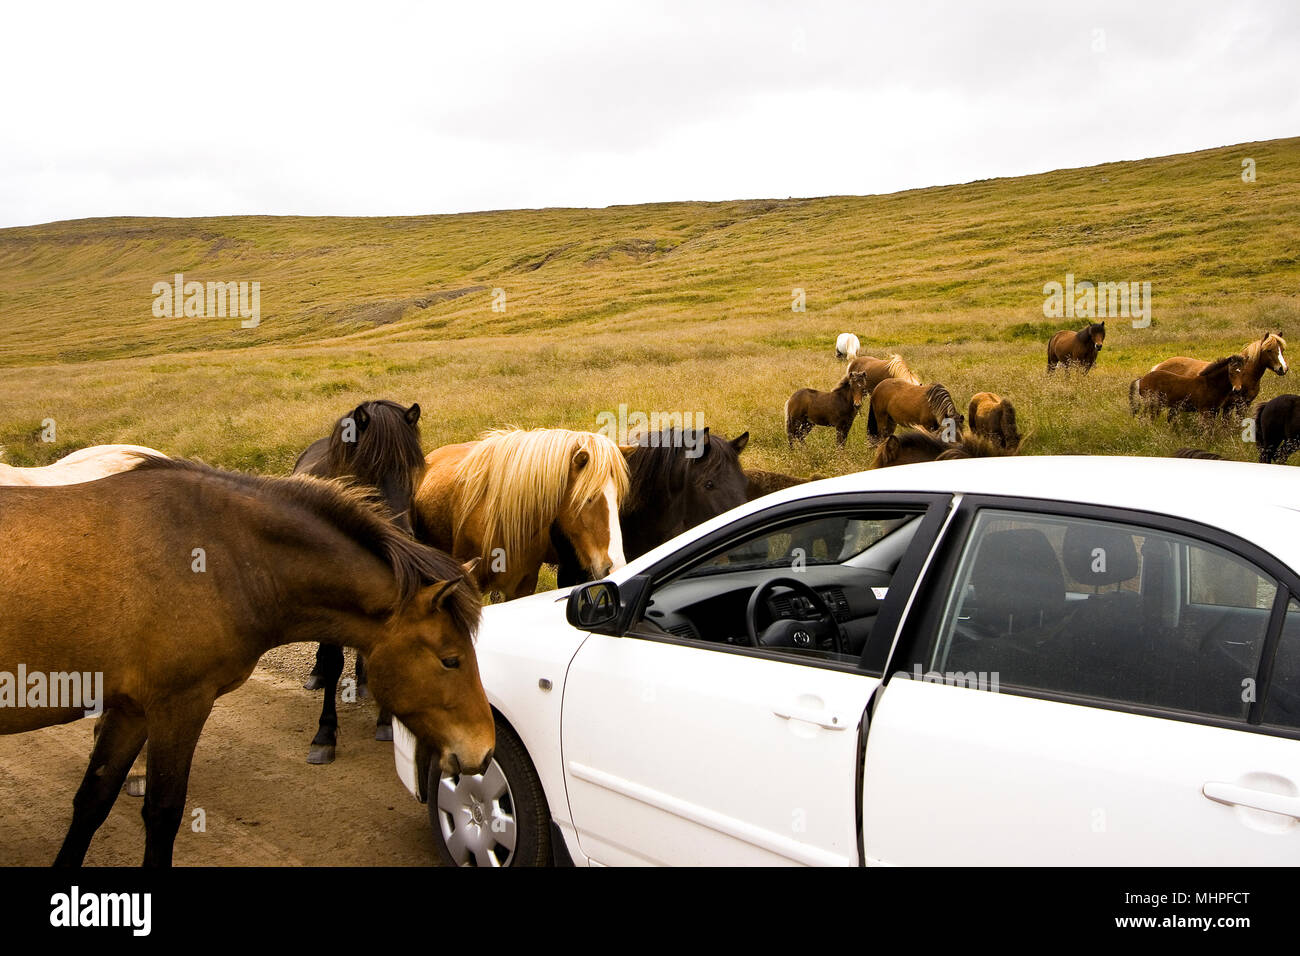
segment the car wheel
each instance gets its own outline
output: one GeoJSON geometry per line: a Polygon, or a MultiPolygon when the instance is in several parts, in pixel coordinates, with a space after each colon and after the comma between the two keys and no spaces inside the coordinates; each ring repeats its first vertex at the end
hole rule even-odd
{"type": "Polygon", "coordinates": [[[496,742],[493,759],[483,774],[442,777],[435,762],[430,768],[428,784],[428,807],[437,853],[444,864],[462,866],[546,866],[551,862],[549,809],[538,776],[519,737],[497,716],[495,728],[496,742]]]}

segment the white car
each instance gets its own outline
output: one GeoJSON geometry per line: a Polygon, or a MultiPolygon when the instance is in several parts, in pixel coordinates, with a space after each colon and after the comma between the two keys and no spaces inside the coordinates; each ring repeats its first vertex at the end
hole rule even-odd
{"type": "Polygon", "coordinates": [[[407,788],[429,805],[437,846],[447,861],[468,865],[592,864],[1045,864],[1294,865],[1300,856],[1300,482],[1289,467],[1177,459],[1028,457],[945,462],[877,470],[801,485],[757,500],[687,532],[602,581],[486,608],[477,650],[483,681],[499,719],[496,757],[484,776],[437,779],[408,731],[397,727],[396,766],[407,788]]]}

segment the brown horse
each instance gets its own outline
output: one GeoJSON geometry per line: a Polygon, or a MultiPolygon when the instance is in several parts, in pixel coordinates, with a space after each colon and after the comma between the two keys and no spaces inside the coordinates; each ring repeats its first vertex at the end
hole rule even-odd
{"type": "Polygon", "coordinates": [[[953,460],[970,458],[1014,456],[1015,450],[978,434],[966,433],[953,443],[945,442],[938,434],[913,426],[890,436],[879,445],[870,469],[941,460],[953,460]]]}
{"type": "Polygon", "coordinates": [[[1167,420],[1172,422],[1176,414],[1183,411],[1200,412],[1206,419],[1240,391],[1244,360],[1239,354],[1217,359],[1196,375],[1182,375],[1162,370],[1152,371],[1131,382],[1129,392],[1130,409],[1135,415],[1144,410],[1154,419],[1162,408],[1168,410],[1167,420]]]}
{"type": "MultiPolygon", "coordinates": [[[[1244,361],[1240,393],[1222,406],[1220,411],[1227,411],[1230,405],[1235,405],[1242,412],[1252,404],[1258,395],[1264,373],[1269,370],[1280,376],[1286,375],[1289,369],[1284,356],[1286,342],[1280,333],[1265,333],[1260,339],[1247,344],[1240,353],[1244,361]]],[[[1167,371],[1182,375],[1197,375],[1207,367],[1209,362],[1183,356],[1176,356],[1153,366],[1152,371],[1167,371]]]]}
{"type": "Polygon", "coordinates": [[[917,386],[895,379],[886,379],[872,391],[869,407],[868,424],[869,437],[873,442],[892,433],[897,425],[917,425],[928,430],[950,429],[954,439],[960,435],[965,419],[958,411],[947,389],[943,385],[917,386]]]}
{"type": "Polygon", "coordinates": [[[508,600],[535,592],[541,564],[552,551],[551,526],[566,538],[588,574],[597,580],[625,563],[618,511],[629,489],[627,452],[605,435],[562,429],[505,429],[488,432],[480,441],[438,447],[426,457],[427,472],[415,496],[416,537],[467,561],[478,556],[477,581],[484,594],[496,590],[508,600]]]}
{"type": "Polygon", "coordinates": [[[1223,460],[1222,456],[1216,453],[1201,449],[1189,447],[1184,447],[1179,449],[1174,453],[1173,457],[1177,458],[1209,460],[1223,460]]]}
{"type": "Polygon", "coordinates": [[[838,445],[844,445],[867,390],[864,374],[849,372],[831,391],[821,391],[810,388],[799,389],[789,397],[784,409],[788,446],[792,447],[796,439],[802,444],[815,426],[826,426],[835,428],[838,445]]]}
{"type": "Polygon", "coordinates": [[[1069,367],[1078,365],[1085,373],[1092,368],[1102,348],[1106,333],[1104,321],[1099,323],[1093,323],[1076,332],[1068,330],[1058,331],[1049,341],[1047,349],[1047,372],[1052,372],[1059,366],[1069,367]]]}
{"type": "Polygon", "coordinates": [[[869,393],[884,380],[893,378],[915,385],[922,385],[921,380],[907,365],[900,355],[893,353],[883,359],[867,356],[857,357],[850,362],[847,372],[851,373],[860,373],[865,376],[866,390],[869,393]]]}
{"type": "Polygon", "coordinates": [[[145,865],[170,865],[196,742],[216,698],[244,684],[263,653],[275,646],[325,637],[367,654],[372,693],[434,751],[444,773],[477,773],[487,766],[494,747],[493,716],[481,684],[472,641],[481,610],[478,592],[455,561],[401,533],[362,490],[310,478],[262,478],[220,471],[191,462],[149,459],[130,471],[83,484],[41,488],[0,487],[0,539],[5,540],[5,560],[0,563],[0,672],[94,677],[94,699],[70,685],[33,706],[0,707],[0,733],[11,734],[74,721],[101,707],[106,717],[73,805],[73,819],[55,864],[80,866],[93,835],[106,817],[147,735],[150,749],[144,805],[145,865]]]}
{"type": "Polygon", "coordinates": [[[972,397],[968,410],[968,425],[973,433],[986,437],[1008,448],[1017,448],[1021,440],[1017,427],[1015,409],[1011,402],[994,393],[981,391],[972,397]]]}
{"type": "Polygon", "coordinates": [[[745,469],[745,476],[747,481],[746,496],[746,501],[751,501],[777,491],[813,480],[813,478],[799,478],[785,474],[756,469],[745,469]]]}

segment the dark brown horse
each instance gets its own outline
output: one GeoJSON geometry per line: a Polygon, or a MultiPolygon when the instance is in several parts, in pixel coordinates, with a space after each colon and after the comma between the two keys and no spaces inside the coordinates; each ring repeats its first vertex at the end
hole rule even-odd
{"type": "MultiPolygon", "coordinates": [[[[1260,339],[1247,344],[1240,354],[1244,363],[1239,394],[1230,397],[1220,411],[1225,412],[1232,408],[1243,414],[1255,400],[1260,390],[1262,377],[1269,370],[1280,376],[1286,375],[1289,369],[1284,356],[1286,341],[1279,333],[1265,333],[1260,339]]],[[[1178,356],[1165,360],[1153,367],[1151,371],[1168,371],[1183,375],[1195,375],[1204,370],[1210,363],[1205,361],[1183,356],[1178,356]]]]}
{"type": "Polygon", "coordinates": [[[1261,463],[1284,463],[1300,446],[1300,396],[1293,394],[1285,394],[1276,397],[1258,407],[1255,416],[1255,437],[1261,463]]]}
{"type": "MultiPolygon", "coordinates": [[[[746,476],[738,459],[750,440],[748,431],[732,440],[707,428],[700,430],[671,428],[630,436],[634,444],[624,447],[630,478],[629,490],[620,507],[618,519],[622,530],[624,555],[629,561],[697,525],[746,502],[746,476]]],[[[557,565],[557,586],[564,587],[592,579],[558,524],[551,526],[552,553],[546,559],[557,565]]]]}
{"type": "Polygon", "coordinates": [[[922,385],[921,380],[907,365],[900,355],[893,353],[883,359],[867,356],[860,356],[851,361],[847,371],[851,374],[860,373],[865,376],[866,390],[869,394],[879,384],[886,379],[893,378],[915,385],[922,385]]]}
{"type": "MultiPolygon", "coordinates": [[[[410,535],[412,530],[411,513],[413,497],[426,468],[419,430],[420,405],[405,407],[388,399],[363,402],[336,422],[330,435],[313,442],[299,457],[292,472],[323,478],[345,478],[377,491],[399,529],[410,535]]],[[[326,690],[317,732],[310,745],[307,759],[310,764],[326,764],[335,760],[338,722],[336,696],[344,665],[343,649],[339,644],[320,643],[314,667],[303,687],[326,690]]],[[[391,716],[381,709],[376,726],[376,740],[392,740],[391,716]]],[[[359,654],[356,663],[356,690],[358,699],[368,695],[364,662],[359,654]]]]}
{"type": "Polygon", "coordinates": [[[1189,447],[1179,448],[1175,453],[1173,457],[1177,458],[1209,460],[1223,460],[1222,456],[1216,453],[1201,449],[1189,447]]]}
{"type": "Polygon", "coordinates": [[[1233,395],[1239,393],[1244,361],[1240,354],[1217,359],[1196,375],[1182,375],[1162,370],[1152,371],[1131,382],[1129,392],[1130,409],[1135,415],[1144,410],[1154,419],[1163,408],[1168,411],[1167,421],[1172,422],[1177,413],[1185,411],[1197,412],[1208,419],[1233,395]]]}
{"type": "Polygon", "coordinates": [[[808,388],[799,389],[790,396],[785,405],[785,418],[788,444],[791,448],[796,440],[802,443],[814,426],[834,427],[838,445],[844,445],[867,390],[865,374],[849,371],[833,390],[824,391],[808,388]]]}
{"type": "MultiPolygon", "coordinates": [[[[277,645],[324,638],[367,654],[372,693],[436,754],[443,773],[477,773],[487,766],[494,747],[493,716],[480,681],[472,640],[481,612],[479,592],[454,560],[403,535],[364,491],[310,478],[262,478],[225,472],[188,462],[152,459],[127,472],[84,484],[42,488],[0,488],[0,539],[5,541],[5,560],[0,563],[0,672],[94,675],[105,720],[73,804],[73,819],[55,864],[79,866],[147,736],[150,749],[144,805],[145,865],[170,865],[196,742],[216,698],[242,685],[266,651],[277,645]]],[[[88,704],[83,694],[43,700],[41,706],[0,707],[0,734],[18,733],[81,719],[88,704]]]]}
{"type": "Polygon", "coordinates": [[[994,393],[981,391],[972,397],[968,410],[968,426],[974,434],[983,436],[1010,449],[1017,448],[1021,440],[1017,426],[1015,410],[1011,402],[994,393]]]}
{"type": "Polygon", "coordinates": [[[892,378],[880,383],[871,394],[868,417],[868,433],[872,441],[891,435],[897,425],[916,425],[928,430],[947,429],[951,434],[944,435],[955,440],[961,433],[965,418],[957,410],[949,392],[943,385],[917,386],[892,378]]]}
{"type": "Polygon", "coordinates": [[[1063,330],[1055,333],[1049,341],[1047,349],[1047,372],[1052,372],[1059,366],[1081,368],[1085,373],[1092,368],[1102,348],[1106,333],[1104,322],[1090,324],[1078,331],[1063,330]]]}
{"type": "Polygon", "coordinates": [[[746,492],[746,500],[751,501],[780,490],[810,481],[817,478],[800,478],[780,473],[756,469],[745,469],[745,475],[747,483],[746,492]]]}
{"type": "Polygon", "coordinates": [[[891,435],[878,446],[875,457],[868,469],[875,469],[899,465],[934,461],[989,457],[1000,457],[1014,455],[1015,450],[978,434],[966,433],[953,443],[945,442],[938,434],[916,427],[909,427],[898,433],[891,435]]]}

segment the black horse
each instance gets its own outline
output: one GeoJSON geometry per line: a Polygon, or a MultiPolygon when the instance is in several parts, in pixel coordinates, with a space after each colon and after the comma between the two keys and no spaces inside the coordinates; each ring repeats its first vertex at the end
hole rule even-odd
{"type": "Polygon", "coordinates": [[[1300,395],[1282,394],[1257,407],[1255,418],[1255,439],[1259,452],[1259,462],[1264,463],[1285,463],[1292,453],[1300,448],[1300,395]]]}
{"type": "MultiPolygon", "coordinates": [[[[425,464],[418,425],[421,410],[417,403],[407,408],[386,399],[362,403],[337,421],[330,436],[316,441],[305,450],[295,464],[293,472],[324,478],[346,478],[375,489],[391,513],[392,522],[408,534],[412,534],[411,505],[425,464]]],[[[312,764],[325,764],[334,761],[337,738],[336,696],[345,661],[341,645],[319,644],[314,667],[304,687],[308,689],[325,688],[324,702],[317,732],[310,745],[307,761],[312,764]]],[[[392,740],[391,714],[381,709],[374,736],[378,740],[392,740]]],[[[363,660],[357,655],[356,678],[358,698],[366,696],[366,680],[363,660]]]]}
{"type": "MultiPolygon", "coordinates": [[[[641,434],[635,438],[635,447],[628,455],[630,489],[619,512],[625,557],[630,561],[686,530],[747,501],[747,479],[738,459],[750,439],[748,432],[730,440],[705,428],[701,431],[669,429],[641,434]]],[[[577,584],[589,579],[566,537],[554,526],[551,530],[552,547],[558,560],[557,584],[562,587],[577,584]]]]}

